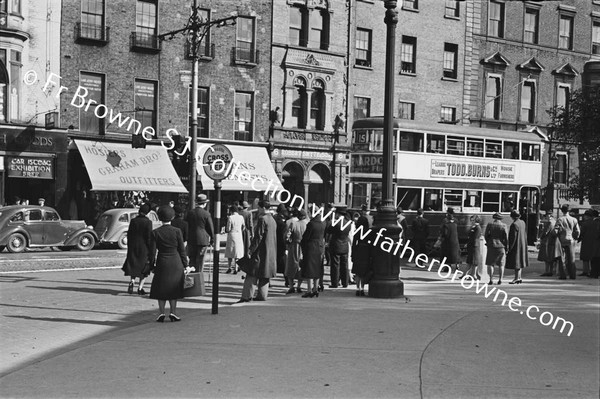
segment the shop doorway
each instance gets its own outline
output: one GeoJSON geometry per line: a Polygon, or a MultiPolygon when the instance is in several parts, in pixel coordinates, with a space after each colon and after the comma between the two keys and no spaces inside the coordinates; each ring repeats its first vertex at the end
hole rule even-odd
{"type": "Polygon", "coordinates": [[[288,162],[284,167],[282,173],[283,183],[283,187],[293,195],[291,196],[297,195],[304,198],[304,188],[303,181],[304,173],[303,169],[301,165],[295,162],[288,162]]]}
{"type": "Polygon", "coordinates": [[[331,181],[329,168],[322,164],[318,164],[309,170],[309,180],[310,182],[308,200],[309,203],[316,203],[318,206],[326,203],[331,202],[331,181]]]}

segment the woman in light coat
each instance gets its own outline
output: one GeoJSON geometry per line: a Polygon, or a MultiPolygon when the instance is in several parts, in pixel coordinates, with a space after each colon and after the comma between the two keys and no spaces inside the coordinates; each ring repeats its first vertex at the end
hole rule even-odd
{"type": "Polygon", "coordinates": [[[225,253],[225,257],[228,258],[228,268],[226,273],[238,274],[238,267],[236,263],[237,260],[243,258],[245,250],[244,243],[243,234],[246,227],[245,226],[244,217],[239,214],[240,209],[234,205],[230,207],[230,215],[228,218],[226,228],[227,236],[225,253]],[[233,269],[232,266],[232,260],[233,262],[233,269]]]}

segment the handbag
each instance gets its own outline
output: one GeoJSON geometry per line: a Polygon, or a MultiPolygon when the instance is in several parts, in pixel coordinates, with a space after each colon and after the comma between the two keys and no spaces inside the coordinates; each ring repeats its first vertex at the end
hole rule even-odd
{"type": "Polygon", "coordinates": [[[437,249],[441,248],[442,244],[442,240],[441,237],[437,239],[433,246],[434,249],[437,249]]]}
{"type": "Polygon", "coordinates": [[[189,297],[202,296],[206,295],[206,291],[204,278],[204,274],[201,272],[197,272],[195,273],[190,273],[186,274],[184,279],[183,286],[183,297],[189,297]]]}
{"type": "Polygon", "coordinates": [[[248,258],[249,257],[244,257],[237,260],[237,264],[239,265],[241,270],[250,276],[254,276],[258,273],[259,265],[259,260],[257,255],[253,255],[252,257],[248,258]]]}

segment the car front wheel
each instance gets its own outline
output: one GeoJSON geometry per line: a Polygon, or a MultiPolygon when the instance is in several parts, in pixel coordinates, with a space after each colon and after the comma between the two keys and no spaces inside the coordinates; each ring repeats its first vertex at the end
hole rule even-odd
{"type": "Polygon", "coordinates": [[[125,232],[121,234],[117,242],[118,245],[120,249],[127,249],[127,233],[125,232]]]}
{"type": "Polygon", "coordinates": [[[19,253],[24,251],[27,245],[27,243],[26,239],[24,235],[20,233],[15,233],[11,235],[10,235],[8,239],[7,247],[9,252],[14,253],[19,253]]]}
{"type": "Polygon", "coordinates": [[[83,251],[87,251],[92,249],[95,245],[95,240],[92,234],[88,233],[83,233],[79,238],[76,246],[79,250],[83,251]]]}

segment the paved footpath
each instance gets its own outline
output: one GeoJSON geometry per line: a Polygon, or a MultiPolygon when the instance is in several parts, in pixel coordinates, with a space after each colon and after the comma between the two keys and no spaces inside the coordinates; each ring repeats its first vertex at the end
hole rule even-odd
{"type": "MultiPolygon", "coordinates": [[[[534,305],[572,322],[574,329],[571,337],[531,320],[457,283],[442,279],[437,274],[406,266],[402,273],[407,299],[379,299],[355,296],[352,288],[327,290],[317,298],[302,298],[298,295],[286,295],[281,279],[276,279],[269,301],[230,305],[238,298],[241,287],[240,276],[221,275],[222,303],[218,315],[210,315],[210,296],[180,301],[181,323],[154,323],[156,308],[154,301],[120,294],[124,286],[121,276],[113,270],[89,272],[92,280],[104,278],[113,286],[105,292],[78,290],[82,281],[73,283],[72,297],[85,305],[51,298],[47,308],[63,307],[64,321],[78,330],[100,325],[95,334],[92,327],[79,341],[69,342],[69,336],[46,338],[58,340],[56,347],[0,375],[0,396],[5,397],[83,398],[90,397],[139,398],[192,397],[221,398],[237,397],[308,398],[336,397],[345,398],[599,398],[599,281],[585,278],[564,281],[538,277],[543,266],[534,261],[524,274],[525,284],[499,286],[511,296],[518,296],[525,307],[534,305]],[[138,301],[137,308],[119,318],[117,305],[121,300],[138,301]],[[95,313],[81,310],[89,306],[90,295],[97,304],[95,313]]],[[[6,337],[6,321],[22,310],[12,304],[2,290],[2,335],[6,337]]],[[[58,282],[55,289],[46,281],[48,293],[69,289],[56,271],[45,276],[58,282]]],[[[31,276],[14,274],[13,279],[25,279],[31,276]]]]}

